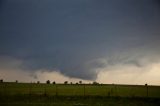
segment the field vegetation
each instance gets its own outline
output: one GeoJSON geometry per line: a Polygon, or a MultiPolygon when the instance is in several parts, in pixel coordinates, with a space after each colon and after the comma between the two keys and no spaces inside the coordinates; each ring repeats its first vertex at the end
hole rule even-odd
{"type": "Polygon", "coordinates": [[[21,83],[15,82],[17,83],[12,83],[2,82],[4,83],[0,83],[0,104],[11,106],[12,105],[20,105],[24,106],[28,105],[35,106],[43,105],[50,106],[55,105],[59,106],[62,105],[67,106],[71,106],[78,105],[76,106],[88,105],[86,106],[93,105],[98,106],[105,105],[103,106],[109,105],[114,106],[118,105],[129,106],[136,106],[140,105],[145,106],[150,106],[155,105],[159,106],[160,104],[160,86],[139,85],[127,85],[107,84],[58,84],[52,83],[54,84],[48,83],[21,83]]]}

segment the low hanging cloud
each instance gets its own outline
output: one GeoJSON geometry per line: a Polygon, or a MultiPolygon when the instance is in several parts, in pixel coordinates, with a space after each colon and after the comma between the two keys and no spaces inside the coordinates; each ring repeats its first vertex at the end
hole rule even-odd
{"type": "Polygon", "coordinates": [[[72,83],[76,83],[80,81],[80,80],[84,83],[91,83],[91,81],[89,80],[85,80],[78,78],[72,78],[68,76],[65,76],[64,74],[57,70],[45,70],[45,69],[30,71],[32,70],[25,70],[22,68],[21,68],[23,65],[23,61],[19,60],[18,59],[7,56],[1,56],[0,59],[0,78],[4,80],[5,81],[13,82],[17,80],[20,82],[35,82],[39,81],[43,83],[44,83],[48,80],[52,81],[50,82],[56,81],[56,83],[64,83],[64,81],[69,81],[69,83],[72,82],[72,83]]]}
{"type": "MultiPolygon", "coordinates": [[[[87,69],[91,69],[96,72],[96,74],[95,72],[96,77],[95,81],[97,81],[101,83],[105,83],[128,84],[142,84],[147,83],[151,85],[159,85],[160,78],[159,75],[160,72],[159,71],[160,62],[156,61],[148,61],[142,62],[138,61],[143,65],[138,66],[132,62],[127,62],[127,65],[125,60],[124,64],[122,61],[114,63],[112,61],[110,64],[104,59],[98,59],[88,62],[87,64],[90,68],[87,69]]],[[[1,57],[1,59],[0,63],[3,63],[3,67],[1,64],[0,78],[2,78],[6,81],[13,81],[17,80],[21,82],[37,82],[35,81],[45,82],[46,80],[55,81],[58,83],[62,83],[65,81],[67,81],[75,83],[81,80],[82,80],[83,83],[91,83],[91,80],[83,80],[80,78],[73,78],[65,75],[60,72],[62,71],[56,70],[44,70],[28,71],[20,69],[19,67],[21,67],[22,63],[21,61],[8,57],[1,57]],[[7,65],[4,65],[7,61],[7,64],[9,62],[11,63],[7,65]],[[6,60],[7,58],[7,60],[5,63],[4,59],[6,60]]]]}

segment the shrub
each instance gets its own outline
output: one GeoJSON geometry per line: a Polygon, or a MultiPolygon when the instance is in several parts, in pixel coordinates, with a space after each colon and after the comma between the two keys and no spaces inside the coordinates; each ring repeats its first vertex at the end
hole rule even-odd
{"type": "Polygon", "coordinates": [[[3,83],[3,79],[2,80],[1,78],[0,83],[3,83]]]}
{"type": "Polygon", "coordinates": [[[37,81],[37,84],[40,84],[40,81],[37,81]]]}
{"type": "Polygon", "coordinates": [[[79,81],[79,84],[82,84],[82,81],[79,81]]]}
{"type": "Polygon", "coordinates": [[[50,80],[48,80],[47,79],[46,84],[50,84],[50,80]]]}
{"type": "Polygon", "coordinates": [[[65,81],[64,84],[68,84],[68,81],[65,81]]]}
{"type": "Polygon", "coordinates": [[[54,82],[53,80],[52,84],[56,84],[55,80],[54,82]]]}
{"type": "Polygon", "coordinates": [[[94,81],[93,84],[94,85],[98,85],[99,83],[94,81]]]}

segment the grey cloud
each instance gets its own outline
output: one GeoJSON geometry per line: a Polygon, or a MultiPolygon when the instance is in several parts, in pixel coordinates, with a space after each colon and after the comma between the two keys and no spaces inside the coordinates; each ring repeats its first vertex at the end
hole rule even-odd
{"type": "Polygon", "coordinates": [[[23,61],[15,59],[15,58],[9,56],[5,56],[3,55],[4,56],[0,56],[0,72],[2,70],[6,70],[19,69],[21,66],[23,61]]]}
{"type": "MultiPolygon", "coordinates": [[[[116,65],[116,64],[133,65],[137,67],[142,67],[153,62],[159,62],[159,54],[160,50],[159,46],[160,38],[159,34],[160,22],[159,6],[156,2],[158,0],[120,0],[103,0],[99,1],[87,0],[74,1],[76,0],[59,1],[45,0],[47,1],[31,0],[9,0],[6,2],[0,2],[1,9],[0,12],[0,57],[7,56],[22,61],[22,62],[18,67],[24,70],[34,72],[41,69],[52,70],[58,70],[62,73],[70,77],[74,77],[93,80],[96,79],[99,69],[116,65]]],[[[1,62],[0,69],[3,65],[1,63],[11,66],[10,61],[6,59],[5,62],[1,62]]]]}
{"type": "Polygon", "coordinates": [[[38,79],[38,76],[35,74],[30,74],[29,76],[35,79],[38,79]]]}

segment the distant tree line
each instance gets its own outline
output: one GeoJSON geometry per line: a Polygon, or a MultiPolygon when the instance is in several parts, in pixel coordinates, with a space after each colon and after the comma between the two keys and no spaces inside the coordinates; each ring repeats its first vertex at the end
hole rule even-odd
{"type": "MultiPolygon", "coordinates": [[[[68,81],[64,81],[64,84],[72,84],[70,85],[75,84],[77,85],[78,84],[83,84],[81,80],[80,81],[75,83],[71,82],[69,83],[68,81]]],[[[99,85],[99,83],[95,81],[91,82],[93,83],[88,83],[94,85],[99,85]]],[[[51,82],[52,81],[48,80],[47,79],[46,84],[51,84],[51,82]]],[[[0,83],[3,83],[5,81],[2,79],[0,79],[0,83]]],[[[143,85],[146,86],[148,92],[148,84],[147,83],[143,85]]],[[[54,82],[53,80],[52,84],[56,84],[55,80],[54,82]]],[[[18,80],[15,80],[15,83],[18,83],[18,80]]],[[[40,81],[37,81],[37,84],[40,84],[40,81]]],[[[113,85],[114,85],[114,84],[113,83],[113,85]]]]}
{"type": "MultiPolygon", "coordinates": [[[[48,80],[47,79],[46,84],[51,84],[51,82],[52,81],[48,80]]],[[[94,81],[92,84],[96,85],[100,83],[94,81]]],[[[82,84],[82,81],[78,81],[80,82],[76,82],[75,84],[82,84]]],[[[68,81],[64,81],[64,84],[69,84],[69,82],[68,81]]],[[[0,83],[3,83],[4,82],[3,79],[0,79],[0,83]]],[[[53,80],[52,84],[56,84],[55,80],[54,82],[53,80]]],[[[40,84],[40,81],[37,81],[37,84],[40,84]]],[[[18,80],[16,80],[15,83],[18,83],[18,80]]],[[[73,82],[70,82],[70,84],[73,84],[73,82]]]]}
{"type": "MultiPolygon", "coordinates": [[[[68,81],[64,81],[65,86],[67,84],[71,84],[72,86],[73,82],[71,82],[69,83],[68,81]]],[[[89,84],[98,85],[99,83],[95,81],[93,83],[89,83],[89,84]]],[[[82,81],[78,81],[80,82],[76,82],[75,84],[83,84],[82,81]]],[[[48,80],[47,79],[46,84],[51,84],[50,80],[48,80]]],[[[52,84],[56,84],[55,80],[54,82],[53,80],[52,84]]],[[[39,84],[41,82],[38,81],[37,83],[39,84]]]]}

